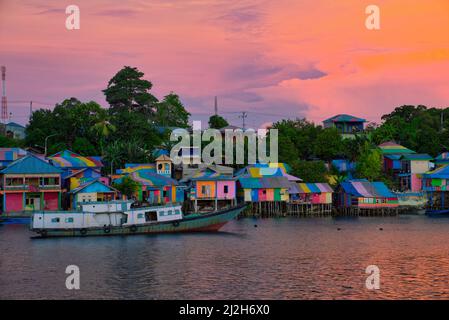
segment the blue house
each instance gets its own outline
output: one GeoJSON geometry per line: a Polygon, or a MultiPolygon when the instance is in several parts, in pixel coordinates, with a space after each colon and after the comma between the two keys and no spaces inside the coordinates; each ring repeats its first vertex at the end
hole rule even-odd
{"type": "Polygon", "coordinates": [[[14,161],[18,159],[27,155],[27,151],[24,150],[20,148],[12,147],[10,148],[0,148],[0,168],[3,168],[7,166],[14,161]]]}
{"type": "Polygon", "coordinates": [[[21,125],[14,122],[8,122],[10,123],[6,124],[6,135],[12,138],[17,139],[25,139],[26,136],[25,131],[25,127],[21,125]]]}
{"type": "Polygon", "coordinates": [[[75,188],[69,192],[70,200],[71,205],[72,209],[76,209],[79,203],[86,202],[107,201],[111,201],[116,199],[118,192],[119,191],[114,188],[97,179],[86,183],[79,186],[80,187],[75,188]]]}
{"type": "Polygon", "coordinates": [[[0,171],[0,197],[2,201],[3,212],[9,212],[41,210],[58,210],[61,206],[61,196],[62,192],[61,183],[61,175],[62,171],[43,160],[32,155],[27,155],[16,160],[0,171]]]}

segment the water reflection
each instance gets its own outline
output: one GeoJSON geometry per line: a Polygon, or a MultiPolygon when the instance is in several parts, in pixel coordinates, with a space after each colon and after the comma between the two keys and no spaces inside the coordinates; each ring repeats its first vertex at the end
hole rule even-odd
{"type": "Polygon", "coordinates": [[[0,227],[0,298],[73,298],[90,299],[94,298],[131,299],[340,299],[449,298],[447,275],[449,271],[449,219],[431,219],[419,216],[371,218],[268,219],[264,220],[244,219],[231,222],[220,233],[119,237],[38,239],[31,239],[27,226],[5,225],[0,227]],[[81,273],[81,290],[71,291],[65,288],[65,267],[70,264],[79,265],[81,273]],[[370,291],[365,288],[365,268],[372,264],[379,266],[381,273],[381,291],[370,291]]]}

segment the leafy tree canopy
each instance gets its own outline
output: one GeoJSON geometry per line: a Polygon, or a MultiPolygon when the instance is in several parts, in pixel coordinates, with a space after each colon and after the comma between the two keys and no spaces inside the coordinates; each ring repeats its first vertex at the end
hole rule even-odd
{"type": "Polygon", "coordinates": [[[150,91],[152,87],[152,83],[150,81],[143,79],[144,73],[133,67],[126,66],[115,74],[112,79],[108,82],[108,86],[103,91],[110,106],[111,113],[114,114],[118,112],[128,111],[136,111],[148,117],[154,116],[155,108],[158,100],[150,91]]]}
{"type": "Polygon", "coordinates": [[[215,129],[220,129],[229,125],[229,124],[226,119],[219,115],[212,115],[209,119],[209,127],[215,129]]]}
{"type": "Polygon", "coordinates": [[[163,100],[156,105],[156,109],[155,124],[160,126],[169,127],[176,127],[185,128],[189,127],[188,121],[189,119],[190,113],[186,111],[186,110],[178,95],[172,92],[165,96],[163,100]]]}

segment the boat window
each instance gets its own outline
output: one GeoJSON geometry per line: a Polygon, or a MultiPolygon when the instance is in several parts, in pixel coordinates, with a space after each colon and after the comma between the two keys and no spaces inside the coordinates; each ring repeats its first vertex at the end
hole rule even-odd
{"type": "Polygon", "coordinates": [[[60,218],[52,218],[51,221],[53,223],[59,223],[60,222],[60,218]]]}
{"type": "Polygon", "coordinates": [[[140,219],[144,218],[144,214],[143,213],[139,213],[137,216],[138,219],[140,219]]]}
{"type": "Polygon", "coordinates": [[[176,209],[175,212],[177,215],[181,214],[180,210],[178,209],[176,209]]]}
{"type": "Polygon", "coordinates": [[[146,222],[153,221],[157,221],[157,211],[147,211],[149,212],[145,212],[145,220],[146,222]]]}
{"type": "Polygon", "coordinates": [[[74,218],[72,217],[68,217],[70,218],[66,218],[65,221],[67,223],[73,223],[74,222],[74,218]]]}
{"type": "Polygon", "coordinates": [[[172,210],[168,210],[167,216],[168,215],[172,215],[173,211],[172,210]]]}

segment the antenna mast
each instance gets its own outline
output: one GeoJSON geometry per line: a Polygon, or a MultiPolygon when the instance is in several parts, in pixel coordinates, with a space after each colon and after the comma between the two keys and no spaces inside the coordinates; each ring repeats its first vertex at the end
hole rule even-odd
{"type": "Polygon", "coordinates": [[[218,101],[217,96],[215,96],[214,101],[214,106],[215,116],[219,115],[218,114],[218,101]]]}
{"type": "Polygon", "coordinates": [[[1,108],[1,118],[2,122],[6,124],[6,122],[8,119],[7,101],[6,94],[6,68],[5,66],[1,66],[2,80],[2,89],[1,108]]]}

